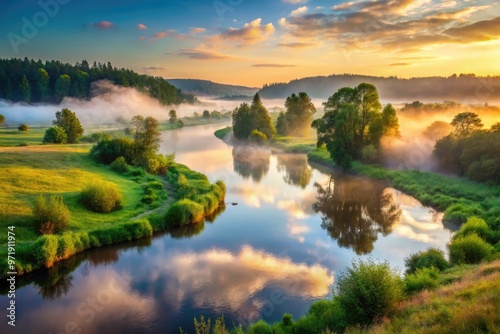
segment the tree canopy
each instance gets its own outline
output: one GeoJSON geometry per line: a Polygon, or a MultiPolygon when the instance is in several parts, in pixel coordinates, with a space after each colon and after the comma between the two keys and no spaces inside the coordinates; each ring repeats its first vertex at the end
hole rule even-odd
{"type": "Polygon", "coordinates": [[[313,115],[316,111],[310,97],[304,91],[297,94],[294,93],[285,100],[286,112],[280,114],[277,121],[277,132],[282,135],[305,136],[308,134],[313,115]]]}
{"type": "Polygon", "coordinates": [[[80,122],[75,113],[70,110],[64,107],[61,111],[56,112],[55,117],[56,115],[56,120],[53,121],[53,125],[61,127],[65,132],[67,136],[67,143],[77,143],[83,134],[84,130],[80,122]]]}
{"type": "Polygon", "coordinates": [[[376,87],[367,83],[362,83],[355,88],[345,87],[340,89],[335,93],[324,103],[325,113],[323,117],[312,122],[312,126],[316,129],[318,137],[317,146],[325,145],[333,160],[343,168],[348,168],[353,161],[361,158],[363,150],[367,147],[377,149],[383,136],[398,136],[398,120],[395,110],[391,105],[387,105],[383,110],[381,105],[376,87]]]}
{"type": "Polygon", "coordinates": [[[243,103],[233,111],[233,132],[235,137],[243,140],[247,140],[252,132],[255,130],[263,134],[266,140],[273,138],[276,132],[271,118],[268,111],[264,106],[258,94],[255,94],[251,105],[243,103]]]}
{"type": "Polygon", "coordinates": [[[194,96],[185,94],[162,78],[139,74],[124,68],[118,69],[110,63],[95,63],[90,67],[86,59],[73,65],[54,60],[47,61],[11,58],[13,59],[0,59],[0,97],[14,102],[21,101],[28,103],[46,102],[51,103],[60,103],[64,97],[73,97],[87,100],[91,95],[91,86],[93,82],[101,80],[108,80],[117,85],[134,88],[158,100],[165,105],[179,104],[185,102],[192,103],[197,100],[194,96]]]}

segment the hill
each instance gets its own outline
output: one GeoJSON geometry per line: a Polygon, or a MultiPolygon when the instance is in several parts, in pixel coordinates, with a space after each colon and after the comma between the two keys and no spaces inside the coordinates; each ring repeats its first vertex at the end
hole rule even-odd
{"type": "Polygon", "coordinates": [[[223,84],[217,83],[210,81],[206,80],[190,79],[167,79],[168,82],[173,85],[190,94],[198,96],[211,96],[222,97],[229,96],[227,97],[238,96],[253,96],[260,88],[242,86],[223,84]]]}
{"type": "Polygon", "coordinates": [[[311,77],[293,80],[287,83],[276,83],[265,85],[259,92],[262,98],[272,99],[277,98],[283,99],[292,94],[303,91],[308,93],[313,98],[319,98],[326,99],[339,89],[348,86],[353,87],[363,82],[371,83],[376,86],[382,100],[398,103],[417,100],[429,102],[448,100],[453,100],[470,104],[500,101],[500,76],[479,77],[473,74],[463,74],[446,77],[431,77],[411,78],[407,79],[394,77],[382,77],[346,74],[311,77]]]}
{"type": "Polygon", "coordinates": [[[92,83],[101,80],[108,80],[117,85],[128,87],[132,87],[157,99],[164,105],[171,105],[196,102],[196,97],[184,94],[177,88],[173,86],[160,77],[139,74],[131,70],[115,67],[109,62],[105,64],[94,62],[91,67],[86,59],[73,65],[55,60],[47,61],[23,59],[11,59],[0,59],[0,98],[16,102],[37,103],[60,103],[64,97],[72,97],[82,99],[90,99],[92,83]]]}

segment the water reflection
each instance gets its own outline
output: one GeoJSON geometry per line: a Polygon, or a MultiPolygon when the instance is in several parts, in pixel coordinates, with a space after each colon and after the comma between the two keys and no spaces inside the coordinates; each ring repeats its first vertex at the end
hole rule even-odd
{"type": "Polygon", "coordinates": [[[241,145],[239,146],[235,146],[232,151],[233,159],[234,171],[245,179],[250,178],[257,183],[261,181],[264,176],[269,172],[271,152],[268,150],[248,145],[241,145]]]}
{"type": "Polygon", "coordinates": [[[344,176],[337,178],[331,177],[325,186],[316,183],[317,193],[317,202],[313,205],[314,211],[323,213],[321,225],[333,239],[337,240],[338,245],[345,248],[352,248],[359,255],[371,253],[374,247],[374,243],[378,238],[379,233],[386,235],[391,234],[394,223],[398,221],[401,215],[401,210],[394,200],[393,194],[389,191],[384,183],[365,180],[358,177],[344,176]]]}
{"type": "Polygon", "coordinates": [[[278,172],[286,172],[282,179],[288,184],[298,186],[304,190],[310,182],[312,175],[312,170],[309,166],[307,156],[303,154],[279,154],[276,155],[278,163],[277,168],[278,172]]]}

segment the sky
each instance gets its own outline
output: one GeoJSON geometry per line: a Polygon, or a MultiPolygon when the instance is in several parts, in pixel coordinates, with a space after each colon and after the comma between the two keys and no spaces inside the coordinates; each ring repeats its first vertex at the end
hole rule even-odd
{"type": "Polygon", "coordinates": [[[282,82],[304,77],[347,73],[382,76],[414,77],[474,73],[478,75],[500,75],[500,4],[493,0],[440,1],[436,0],[378,0],[356,1],[296,0],[124,0],[117,1],[91,0],[0,0],[0,58],[25,57],[44,60],[55,59],[71,63],[86,59],[90,63],[111,61],[113,65],[132,69],[138,72],[168,78],[192,78],[257,87],[267,83],[282,82]]]}

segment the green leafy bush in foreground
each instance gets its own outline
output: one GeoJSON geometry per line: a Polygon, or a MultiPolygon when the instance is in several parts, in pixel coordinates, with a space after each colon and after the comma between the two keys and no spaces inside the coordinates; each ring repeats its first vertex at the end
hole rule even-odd
{"type": "Polygon", "coordinates": [[[122,204],[122,197],[120,192],[117,186],[113,184],[109,183],[104,183],[94,183],[86,186],[80,194],[80,198],[83,204],[89,209],[95,212],[104,213],[110,212],[121,208],[122,204]]]}
{"type": "Polygon", "coordinates": [[[409,274],[413,273],[419,269],[433,267],[441,271],[449,267],[449,265],[446,259],[443,251],[435,248],[426,249],[428,250],[412,254],[407,258],[405,258],[406,273],[409,274]]]}
{"type": "Polygon", "coordinates": [[[419,268],[412,274],[407,274],[404,279],[405,292],[411,294],[425,289],[436,288],[439,284],[438,280],[440,273],[439,269],[432,267],[425,267],[419,268]]]}
{"type": "Polygon", "coordinates": [[[373,322],[391,314],[395,311],[397,304],[403,297],[403,288],[402,281],[397,271],[391,268],[388,262],[380,263],[376,263],[371,260],[366,261],[360,260],[357,262],[353,262],[351,267],[346,269],[338,278],[336,291],[338,300],[345,313],[347,323],[352,324],[369,325],[373,322]]]}
{"type": "Polygon", "coordinates": [[[44,196],[38,196],[36,199],[32,210],[38,230],[43,234],[50,234],[55,231],[60,232],[66,229],[69,223],[70,217],[70,213],[67,207],[64,203],[62,197],[58,196],[51,196],[48,198],[44,196]]]}
{"type": "Polygon", "coordinates": [[[493,252],[494,247],[489,244],[474,232],[465,236],[461,236],[454,238],[450,244],[448,245],[450,258],[450,262],[453,264],[472,264],[479,263],[493,252]]]}

